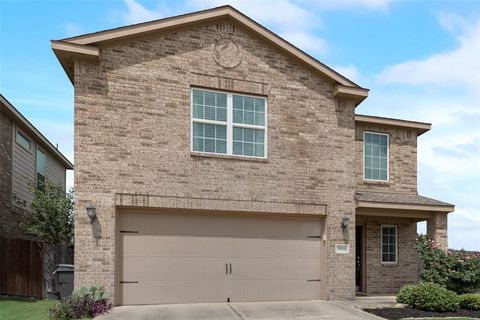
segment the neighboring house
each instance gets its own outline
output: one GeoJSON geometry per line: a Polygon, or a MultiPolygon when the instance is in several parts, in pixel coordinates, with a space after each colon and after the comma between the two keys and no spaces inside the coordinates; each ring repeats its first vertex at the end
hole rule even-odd
{"type": "Polygon", "coordinates": [[[0,94],[0,191],[0,237],[19,238],[26,238],[20,227],[20,222],[29,213],[29,205],[33,197],[32,187],[41,183],[47,179],[64,187],[66,182],[66,170],[73,170],[73,164],[39,132],[4,96],[0,94]]]}
{"type": "Polygon", "coordinates": [[[404,284],[417,281],[417,261],[414,246],[417,222],[427,220],[428,234],[445,248],[447,244],[447,214],[455,209],[452,205],[417,195],[417,137],[430,129],[430,124],[354,114],[355,108],[367,97],[368,91],[329,68],[231,7],[224,6],[215,9],[54,41],[51,46],[75,88],[75,186],[76,190],[75,285],[79,286],[102,282],[113,293],[115,304],[136,304],[353,298],[356,289],[368,293],[393,293],[404,284]],[[96,217],[90,220],[85,207],[95,207],[96,217]]]}

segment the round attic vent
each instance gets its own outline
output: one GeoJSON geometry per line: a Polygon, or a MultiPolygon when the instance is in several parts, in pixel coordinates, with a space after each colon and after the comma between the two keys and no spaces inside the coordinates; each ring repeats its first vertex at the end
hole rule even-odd
{"type": "Polygon", "coordinates": [[[225,68],[233,68],[239,65],[242,59],[241,53],[239,48],[237,44],[232,40],[228,38],[220,38],[215,42],[213,53],[213,57],[216,63],[225,68]]]}

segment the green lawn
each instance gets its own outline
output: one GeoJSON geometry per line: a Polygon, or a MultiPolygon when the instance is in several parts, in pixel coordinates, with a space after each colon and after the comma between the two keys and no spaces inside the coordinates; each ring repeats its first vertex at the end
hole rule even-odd
{"type": "Polygon", "coordinates": [[[401,320],[476,320],[475,318],[461,317],[455,317],[437,318],[430,317],[426,318],[405,318],[401,320]]]}
{"type": "Polygon", "coordinates": [[[50,307],[54,305],[57,301],[43,300],[24,299],[18,298],[0,298],[0,320],[49,320],[49,311],[50,307]]]}

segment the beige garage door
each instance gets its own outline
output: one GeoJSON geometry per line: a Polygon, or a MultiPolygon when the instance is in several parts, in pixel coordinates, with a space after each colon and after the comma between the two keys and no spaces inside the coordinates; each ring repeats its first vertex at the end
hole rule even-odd
{"type": "Polygon", "coordinates": [[[203,302],[296,300],[317,299],[321,298],[321,224],[319,220],[287,219],[201,215],[130,212],[119,214],[119,265],[118,280],[119,290],[119,303],[124,305],[203,302]]]}

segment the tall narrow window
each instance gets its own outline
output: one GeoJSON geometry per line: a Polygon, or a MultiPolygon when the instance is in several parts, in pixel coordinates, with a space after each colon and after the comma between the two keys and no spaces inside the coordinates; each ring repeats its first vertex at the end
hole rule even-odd
{"type": "Polygon", "coordinates": [[[364,179],[371,180],[388,181],[389,179],[388,169],[389,143],[389,138],[388,134],[365,132],[364,135],[364,179]]]}
{"type": "Polygon", "coordinates": [[[266,157],[266,99],[262,97],[258,97],[227,93],[196,89],[192,89],[192,151],[212,153],[264,158],[266,157]]]}
{"type": "Polygon", "coordinates": [[[397,263],[397,226],[382,226],[381,229],[382,242],[381,258],[382,263],[397,263]]]}
{"type": "Polygon", "coordinates": [[[45,178],[46,156],[44,152],[37,148],[36,153],[36,184],[37,188],[42,186],[44,184],[45,180],[45,178]]]}

